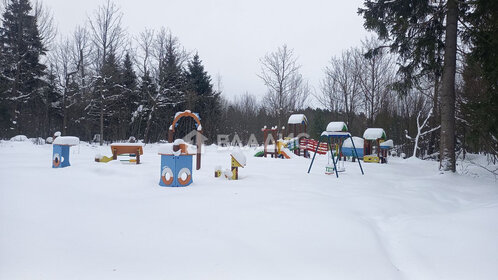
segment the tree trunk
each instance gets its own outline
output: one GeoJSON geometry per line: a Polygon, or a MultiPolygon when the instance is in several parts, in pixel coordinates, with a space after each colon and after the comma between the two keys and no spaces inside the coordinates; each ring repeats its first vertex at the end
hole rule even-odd
{"type": "MultiPolygon", "coordinates": [[[[102,147],[103,143],[104,127],[104,100],[101,100],[100,115],[100,144],[102,147]]],[[[102,92],[101,95],[102,97],[102,92]]]]}
{"type": "Polygon", "coordinates": [[[456,172],[455,145],[455,84],[456,62],[457,32],[457,27],[458,9],[456,0],[448,0],[447,4],[446,27],[444,61],[442,79],[441,106],[441,139],[440,148],[441,152],[440,163],[440,170],[456,172]]]}

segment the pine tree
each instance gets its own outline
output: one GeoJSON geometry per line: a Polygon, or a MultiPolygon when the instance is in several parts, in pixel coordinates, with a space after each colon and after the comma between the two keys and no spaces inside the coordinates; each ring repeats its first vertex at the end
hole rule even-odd
{"type": "Polygon", "coordinates": [[[121,111],[120,120],[123,126],[126,125],[126,136],[130,136],[131,130],[131,120],[133,112],[138,108],[140,101],[140,97],[139,93],[137,89],[137,77],[133,68],[133,64],[130,57],[129,53],[126,53],[123,63],[121,73],[122,93],[123,97],[121,102],[123,107],[121,111]]]}
{"type": "Polygon", "coordinates": [[[33,120],[35,111],[41,105],[35,103],[36,94],[38,94],[43,85],[42,77],[46,68],[40,61],[40,56],[44,55],[45,51],[40,38],[37,21],[32,12],[32,8],[28,0],[12,0],[8,2],[2,18],[2,28],[0,34],[0,47],[2,70],[1,76],[5,83],[0,94],[3,103],[8,104],[9,110],[9,117],[12,124],[12,129],[17,133],[26,133],[30,128],[28,122],[33,120]]]}
{"type": "Polygon", "coordinates": [[[220,115],[221,107],[219,97],[220,94],[214,91],[210,76],[204,68],[197,52],[188,64],[188,70],[186,74],[187,87],[187,91],[192,98],[193,108],[194,111],[199,113],[204,120],[204,132],[208,138],[209,137],[216,134],[215,127],[220,115]]]}
{"type": "MultiPolygon", "coordinates": [[[[439,76],[441,76],[441,145],[440,149],[441,169],[455,172],[456,167],[455,150],[455,84],[456,62],[457,32],[457,20],[468,8],[465,3],[454,0],[438,1],[432,1],[428,0],[420,1],[403,0],[399,1],[376,1],[366,0],[363,8],[359,9],[359,13],[363,15],[366,28],[376,32],[382,40],[389,42],[390,51],[398,53],[403,63],[400,73],[404,76],[404,80],[397,84],[397,89],[403,92],[407,92],[416,85],[417,76],[432,76],[436,84],[434,98],[437,98],[439,76]],[[444,62],[441,56],[444,52],[444,62]]],[[[375,54],[375,50],[370,54],[375,54]]]]}

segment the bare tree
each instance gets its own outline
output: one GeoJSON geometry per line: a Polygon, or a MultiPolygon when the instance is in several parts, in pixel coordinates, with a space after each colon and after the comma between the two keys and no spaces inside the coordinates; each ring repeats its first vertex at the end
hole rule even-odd
{"type": "Polygon", "coordinates": [[[379,112],[382,104],[385,99],[389,95],[396,71],[395,64],[393,57],[383,49],[379,49],[380,42],[374,39],[368,39],[363,42],[362,50],[358,55],[360,71],[359,72],[359,80],[361,87],[364,108],[368,121],[368,125],[372,126],[376,116],[379,112]],[[363,54],[373,49],[377,49],[379,50],[367,58],[363,54]]]}
{"type": "Polygon", "coordinates": [[[125,37],[125,32],[122,27],[121,23],[123,15],[119,7],[116,6],[111,0],[107,0],[105,4],[98,7],[98,8],[94,13],[94,17],[89,19],[91,39],[94,45],[95,63],[96,69],[100,70],[110,51],[116,51],[121,47],[125,37]]]}
{"type": "Polygon", "coordinates": [[[34,15],[37,21],[38,28],[40,36],[42,42],[44,47],[51,49],[51,47],[57,34],[57,28],[54,21],[54,17],[52,11],[45,6],[41,1],[37,0],[34,2],[33,9],[34,15]]]}
{"type": "MultiPolygon", "coordinates": [[[[91,38],[94,45],[94,57],[95,69],[99,74],[110,52],[116,52],[121,47],[125,37],[125,33],[121,25],[122,13],[118,7],[111,0],[107,0],[105,4],[99,7],[94,13],[94,17],[89,19],[91,34],[91,38]]],[[[96,88],[99,99],[96,105],[98,107],[100,120],[100,145],[103,145],[104,127],[104,116],[106,109],[106,96],[97,86],[96,88]]],[[[97,79],[105,79],[105,77],[97,76],[97,79]]]]}
{"type": "Polygon", "coordinates": [[[334,57],[330,60],[329,64],[325,69],[325,76],[321,83],[321,94],[315,96],[323,106],[333,111],[343,111],[346,116],[348,125],[352,126],[354,117],[360,104],[360,96],[361,90],[359,73],[360,69],[359,64],[358,49],[352,49],[342,52],[341,57],[334,57]]]}
{"type": "Polygon", "coordinates": [[[261,73],[257,76],[262,79],[268,91],[264,99],[265,104],[269,110],[274,112],[278,120],[278,128],[282,125],[284,116],[300,108],[297,106],[303,106],[310,93],[309,85],[303,80],[302,76],[299,72],[300,67],[297,63],[297,59],[294,55],[293,50],[289,49],[285,44],[276,51],[267,54],[260,60],[261,66],[261,73]]]}
{"type": "Polygon", "coordinates": [[[138,64],[139,69],[142,75],[149,72],[150,68],[151,58],[153,50],[154,42],[155,39],[154,30],[150,29],[146,29],[141,32],[136,40],[138,47],[138,54],[137,56],[140,61],[138,64]]]}

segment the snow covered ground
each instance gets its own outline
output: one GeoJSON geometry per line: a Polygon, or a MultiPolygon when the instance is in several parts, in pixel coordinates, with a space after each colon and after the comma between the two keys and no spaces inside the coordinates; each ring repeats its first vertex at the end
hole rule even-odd
{"type": "Polygon", "coordinates": [[[229,151],[219,151],[214,147],[206,147],[201,171],[193,171],[194,183],[187,188],[167,188],[159,186],[160,162],[157,145],[146,145],[140,166],[118,162],[94,163],[94,154],[111,155],[109,146],[93,147],[85,143],[71,149],[71,168],[51,169],[52,146],[8,141],[0,144],[0,279],[383,279],[498,279],[498,184],[493,177],[451,174],[439,174],[436,162],[392,158],[387,165],[364,164],[365,176],[361,175],[357,163],[346,163],[346,171],[338,177],[324,175],[325,157],[318,158],[310,174],[306,173],[310,161],[301,157],[288,160],[252,157],[253,150],[246,150],[247,167],[239,169],[239,182],[213,177],[216,165],[230,166],[229,151]]]}

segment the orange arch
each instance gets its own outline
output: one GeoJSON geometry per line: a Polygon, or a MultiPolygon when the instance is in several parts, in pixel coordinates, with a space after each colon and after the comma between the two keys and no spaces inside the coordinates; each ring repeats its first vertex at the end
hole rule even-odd
{"type": "Polygon", "coordinates": [[[189,111],[184,111],[176,116],[173,121],[172,126],[171,124],[170,130],[174,132],[175,130],[176,123],[183,117],[191,117],[196,121],[197,125],[202,127],[199,119],[197,115],[189,111]]]}

